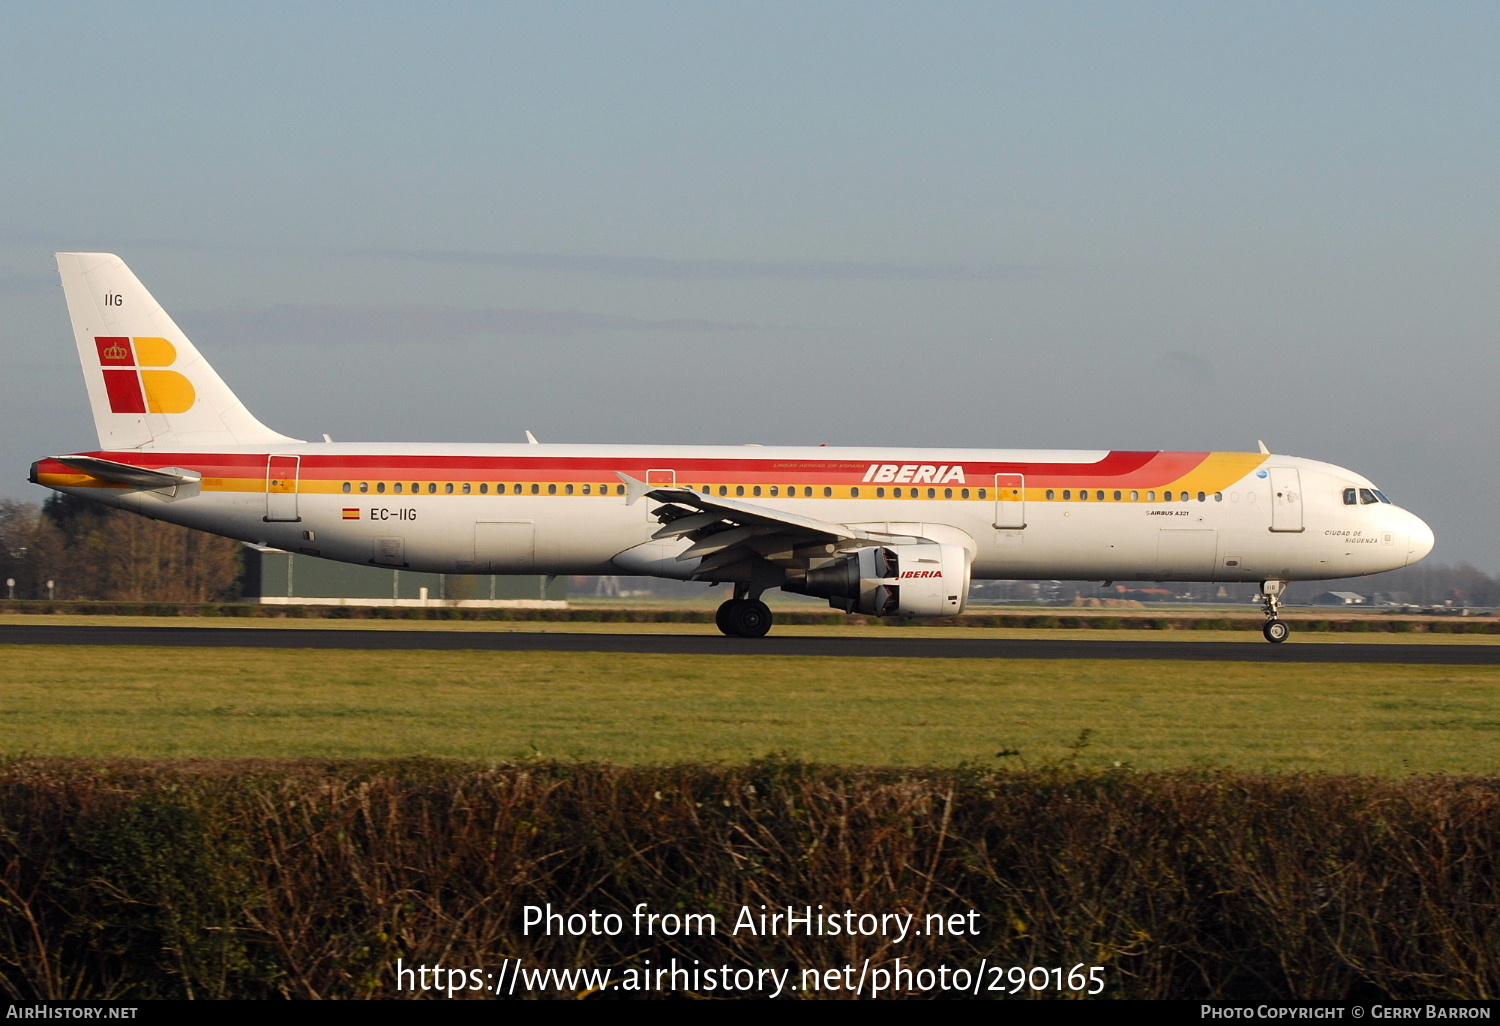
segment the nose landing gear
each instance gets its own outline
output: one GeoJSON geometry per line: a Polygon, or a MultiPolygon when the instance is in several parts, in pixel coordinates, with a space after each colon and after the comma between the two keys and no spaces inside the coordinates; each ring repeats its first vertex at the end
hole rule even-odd
{"type": "Polygon", "coordinates": [[[1263,599],[1262,607],[1267,619],[1263,629],[1263,634],[1267,641],[1279,644],[1286,640],[1290,632],[1289,626],[1278,618],[1280,600],[1289,582],[1282,580],[1268,580],[1261,583],[1261,592],[1263,599]]]}
{"type": "MultiPolygon", "coordinates": [[[[756,638],[766,636],[773,623],[773,615],[766,604],[757,597],[751,599],[746,588],[744,595],[726,601],[719,606],[715,614],[715,624],[723,634],[737,637],[756,638]]],[[[737,596],[741,589],[737,588],[737,596]]]]}

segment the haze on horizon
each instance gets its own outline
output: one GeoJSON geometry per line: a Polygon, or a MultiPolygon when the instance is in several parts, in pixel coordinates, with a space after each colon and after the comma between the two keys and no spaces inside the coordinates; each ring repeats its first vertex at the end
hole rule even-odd
{"type": "Polygon", "coordinates": [[[264,423],[298,437],[354,439],[608,441],[1253,450],[1256,442],[1364,472],[1436,530],[1435,561],[1500,570],[1494,514],[1500,497],[1499,104],[1500,9],[1482,4],[622,4],[10,5],[0,12],[0,326],[0,497],[43,499],[24,479],[33,458],[96,446],[52,252],[96,249],[120,254],[264,423]]]}

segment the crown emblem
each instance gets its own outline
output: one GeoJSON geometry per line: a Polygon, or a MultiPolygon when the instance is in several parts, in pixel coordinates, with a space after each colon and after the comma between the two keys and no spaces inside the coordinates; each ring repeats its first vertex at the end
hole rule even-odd
{"type": "Polygon", "coordinates": [[[103,355],[106,359],[113,360],[123,360],[128,358],[129,354],[128,350],[116,343],[103,351],[103,355]]]}

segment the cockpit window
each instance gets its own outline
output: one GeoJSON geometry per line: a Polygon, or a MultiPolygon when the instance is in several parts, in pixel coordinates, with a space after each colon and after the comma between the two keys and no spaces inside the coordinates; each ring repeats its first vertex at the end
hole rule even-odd
{"type": "Polygon", "coordinates": [[[1358,501],[1357,496],[1357,489],[1353,488],[1348,488],[1343,491],[1343,502],[1347,505],[1356,505],[1358,501]]]}
{"type": "Polygon", "coordinates": [[[1375,490],[1374,493],[1379,501],[1388,504],[1393,504],[1391,500],[1380,490],[1375,490]]]}
{"type": "Polygon", "coordinates": [[[1373,504],[1379,501],[1371,489],[1361,488],[1359,491],[1360,500],[1362,504],[1373,504]]]}

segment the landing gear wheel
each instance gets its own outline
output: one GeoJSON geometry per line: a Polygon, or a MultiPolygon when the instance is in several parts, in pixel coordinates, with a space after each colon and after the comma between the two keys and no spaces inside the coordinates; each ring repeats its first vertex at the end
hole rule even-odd
{"type": "Polygon", "coordinates": [[[768,633],[773,623],[773,616],[766,604],[758,600],[732,600],[723,604],[715,618],[724,633],[733,636],[752,638],[762,637],[768,633]]]}
{"type": "Polygon", "coordinates": [[[1269,579],[1261,583],[1262,608],[1267,620],[1263,628],[1263,634],[1267,641],[1278,644],[1286,640],[1290,632],[1289,626],[1278,618],[1280,604],[1289,583],[1287,580],[1269,579]]]}
{"type": "Polygon", "coordinates": [[[715,624],[722,633],[733,637],[736,633],[731,626],[731,619],[732,611],[744,601],[740,599],[730,599],[720,604],[715,613],[715,624]]]}

